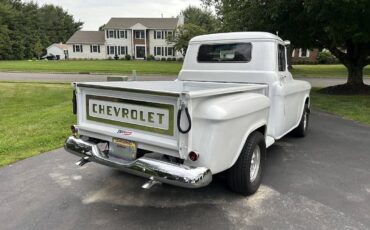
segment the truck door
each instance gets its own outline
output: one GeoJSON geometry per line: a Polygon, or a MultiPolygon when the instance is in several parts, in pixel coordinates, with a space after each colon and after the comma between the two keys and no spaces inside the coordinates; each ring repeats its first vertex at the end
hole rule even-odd
{"type": "Polygon", "coordinates": [[[297,123],[299,106],[299,97],[293,92],[295,92],[293,79],[290,73],[287,68],[286,48],[285,45],[278,44],[278,69],[279,79],[281,84],[283,88],[284,120],[282,133],[285,133],[292,129],[297,123]]]}

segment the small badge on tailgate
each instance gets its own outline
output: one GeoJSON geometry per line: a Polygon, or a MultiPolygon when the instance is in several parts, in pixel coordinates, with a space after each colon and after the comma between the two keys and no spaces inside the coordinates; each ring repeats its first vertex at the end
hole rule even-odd
{"type": "Polygon", "coordinates": [[[126,136],[128,136],[132,134],[132,131],[122,130],[118,130],[117,132],[118,134],[122,134],[126,136]]]}

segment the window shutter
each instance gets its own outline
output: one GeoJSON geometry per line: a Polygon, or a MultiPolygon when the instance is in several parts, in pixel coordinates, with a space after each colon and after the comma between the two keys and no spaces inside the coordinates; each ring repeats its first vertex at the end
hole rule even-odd
{"type": "Polygon", "coordinates": [[[81,54],[83,51],[83,45],[80,45],[81,54]]]}
{"type": "Polygon", "coordinates": [[[164,53],[164,47],[161,47],[161,54],[163,57],[164,53]]]}
{"type": "Polygon", "coordinates": [[[163,35],[164,35],[162,30],[161,33],[161,37],[163,40],[163,35]]]}
{"type": "Polygon", "coordinates": [[[93,52],[92,45],[90,45],[90,53],[92,53],[93,52]]]}
{"type": "Polygon", "coordinates": [[[156,56],[156,47],[154,47],[154,56],[156,56]]]}
{"type": "Polygon", "coordinates": [[[106,30],[106,38],[109,38],[109,32],[110,31],[106,30]]]}
{"type": "Polygon", "coordinates": [[[114,49],[114,53],[116,56],[117,52],[117,46],[115,46],[114,49]]]}
{"type": "Polygon", "coordinates": [[[108,45],[107,48],[107,53],[109,56],[110,52],[109,51],[110,47],[108,45]]]}
{"type": "Polygon", "coordinates": [[[118,47],[118,55],[122,54],[121,53],[121,47],[118,47]]]}
{"type": "Polygon", "coordinates": [[[73,45],[73,52],[75,52],[75,45],[73,45]]]}
{"type": "Polygon", "coordinates": [[[156,30],[154,30],[154,39],[157,39],[156,30]]]}

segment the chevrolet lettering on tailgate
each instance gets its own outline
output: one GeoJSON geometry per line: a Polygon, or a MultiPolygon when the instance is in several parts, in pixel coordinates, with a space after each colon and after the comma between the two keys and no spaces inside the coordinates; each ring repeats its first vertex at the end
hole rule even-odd
{"type": "Polygon", "coordinates": [[[138,101],[109,97],[86,95],[86,108],[87,120],[101,122],[146,131],[169,135],[173,135],[173,105],[138,101]]]}

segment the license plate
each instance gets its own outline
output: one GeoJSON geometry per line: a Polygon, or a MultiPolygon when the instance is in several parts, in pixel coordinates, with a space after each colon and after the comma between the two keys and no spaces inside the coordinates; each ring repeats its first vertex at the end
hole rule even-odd
{"type": "Polygon", "coordinates": [[[133,160],[136,159],[137,149],[137,143],[135,142],[130,141],[118,138],[113,138],[112,140],[112,144],[110,147],[110,154],[114,155],[114,156],[129,160],[133,160]]]}

